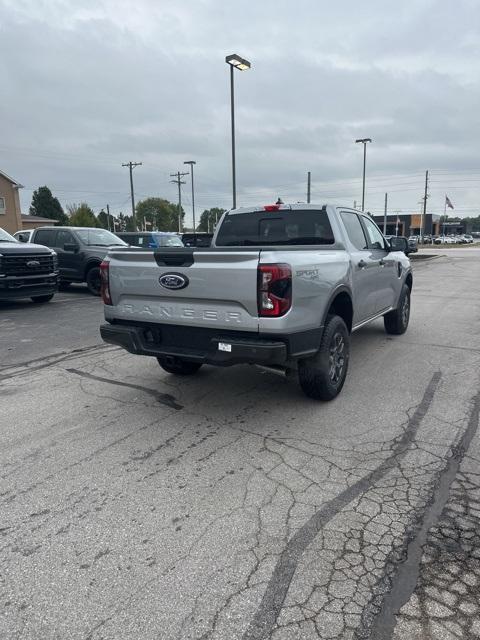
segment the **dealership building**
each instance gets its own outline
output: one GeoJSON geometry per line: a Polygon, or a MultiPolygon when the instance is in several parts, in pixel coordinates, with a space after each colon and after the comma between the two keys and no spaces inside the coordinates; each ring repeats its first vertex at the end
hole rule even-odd
{"type": "MultiPolygon", "coordinates": [[[[413,235],[420,235],[422,220],[422,214],[398,214],[388,214],[385,235],[402,235],[407,237],[413,235]]],[[[448,221],[441,223],[441,214],[427,213],[423,225],[423,235],[462,234],[466,232],[466,226],[464,222],[460,221],[448,221]]],[[[382,231],[384,226],[384,215],[375,215],[373,218],[382,231]]]]}

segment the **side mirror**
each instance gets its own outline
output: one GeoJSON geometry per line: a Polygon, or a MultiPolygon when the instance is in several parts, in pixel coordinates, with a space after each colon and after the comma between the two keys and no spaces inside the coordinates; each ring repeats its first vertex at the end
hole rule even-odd
{"type": "Polygon", "coordinates": [[[389,240],[390,250],[393,251],[401,251],[408,255],[409,249],[408,240],[404,237],[393,237],[389,240]]]}
{"type": "Polygon", "coordinates": [[[78,250],[78,245],[74,243],[66,243],[68,244],[64,244],[63,249],[67,252],[71,252],[76,253],[78,250]]]}

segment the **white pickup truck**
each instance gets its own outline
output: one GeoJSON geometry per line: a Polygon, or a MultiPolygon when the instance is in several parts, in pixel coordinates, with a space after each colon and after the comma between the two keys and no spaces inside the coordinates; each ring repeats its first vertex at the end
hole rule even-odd
{"type": "Polygon", "coordinates": [[[393,238],[388,242],[369,216],[345,207],[287,204],[233,209],[224,214],[217,228],[210,248],[113,248],[101,265],[102,291],[106,323],[101,326],[101,335],[106,342],[119,345],[131,353],[156,357],[163,370],[176,375],[194,374],[204,364],[225,366],[242,363],[257,364],[287,371],[297,371],[301,387],[309,397],[330,401],[341,391],[347,374],[350,332],[383,315],[386,332],[393,334],[404,334],[409,322],[412,276],[405,238],[393,238]]]}

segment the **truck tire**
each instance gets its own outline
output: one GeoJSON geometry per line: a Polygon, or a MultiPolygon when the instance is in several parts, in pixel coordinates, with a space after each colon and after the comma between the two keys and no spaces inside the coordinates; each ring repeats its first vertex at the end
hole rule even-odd
{"type": "Polygon", "coordinates": [[[398,307],[384,315],[384,322],[385,330],[388,334],[399,335],[404,334],[408,328],[410,313],[410,288],[404,283],[399,299],[398,307]]]}
{"type": "Polygon", "coordinates": [[[198,371],[202,365],[201,363],[183,360],[179,358],[157,357],[159,365],[167,372],[171,374],[183,376],[192,375],[198,371]]]}
{"type": "Polygon", "coordinates": [[[350,345],[349,333],[346,325],[342,318],[336,315],[328,315],[326,321],[319,349],[316,355],[312,357],[299,362],[298,373],[300,386],[307,397],[319,400],[330,401],[338,395],[343,387],[346,377],[348,368],[350,345]]]}
{"type": "Polygon", "coordinates": [[[35,296],[31,298],[32,302],[40,304],[49,302],[54,296],[54,294],[48,294],[50,295],[35,296]]]}
{"type": "Polygon", "coordinates": [[[87,271],[86,278],[86,282],[88,289],[93,295],[100,296],[101,290],[101,284],[100,271],[99,266],[93,266],[87,271]]]}

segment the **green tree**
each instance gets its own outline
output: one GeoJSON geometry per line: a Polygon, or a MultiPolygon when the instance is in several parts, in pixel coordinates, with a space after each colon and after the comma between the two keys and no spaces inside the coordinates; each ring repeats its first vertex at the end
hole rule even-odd
{"type": "MultiPolygon", "coordinates": [[[[172,203],[165,199],[157,197],[151,197],[139,202],[136,206],[136,219],[138,228],[143,229],[146,221],[148,230],[173,231],[178,231],[178,205],[172,203]]],[[[182,207],[181,214],[183,219],[185,214],[182,207]]]]}
{"type": "Polygon", "coordinates": [[[68,222],[68,218],[64,212],[60,203],[56,197],[53,197],[51,190],[46,186],[42,186],[33,192],[31,204],[29,210],[30,215],[34,215],[51,219],[58,222],[60,225],[64,225],[68,222]]]}
{"type": "Polygon", "coordinates": [[[108,214],[102,209],[99,213],[97,217],[97,220],[101,228],[109,230],[110,226],[112,226],[112,216],[110,216],[110,220],[108,214]]]}
{"type": "Polygon", "coordinates": [[[473,217],[467,217],[463,218],[463,222],[467,223],[467,228],[471,230],[472,231],[476,232],[480,231],[480,214],[479,216],[473,217]]]}
{"type": "Polygon", "coordinates": [[[71,226],[84,227],[99,227],[100,225],[92,209],[86,203],[82,203],[79,205],[68,205],[67,208],[70,214],[69,223],[71,226]]]}
{"type": "Polygon", "coordinates": [[[215,228],[217,222],[221,217],[225,211],[225,209],[215,207],[204,211],[201,215],[199,224],[197,226],[197,230],[204,232],[213,232],[215,228]]]}

